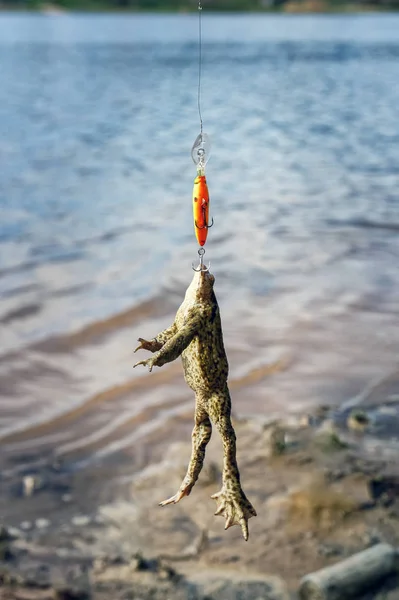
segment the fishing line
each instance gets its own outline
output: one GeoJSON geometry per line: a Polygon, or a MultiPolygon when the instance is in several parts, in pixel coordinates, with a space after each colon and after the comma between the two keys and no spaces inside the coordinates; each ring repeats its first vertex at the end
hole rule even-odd
{"type": "Polygon", "coordinates": [[[203,256],[205,252],[204,246],[206,242],[208,231],[213,226],[213,218],[209,220],[209,192],[205,172],[205,166],[208,161],[210,153],[210,140],[208,135],[203,130],[203,124],[201,108],[202,61],[202,0],[198,0],[198,81],[197,98],[198,112],[200,124],[200,132],[195,140],[191,150],[191,157],[196,166],[197,171],[197,175],[194,181],[193,196],[193,206],[194,228],[196,238],[200,246],[198,253],[200,258],[200,263],[198,269],[193,266],[193,270],[205,271],[210,269],[203,264],[203,256]]]}
{"type": "Polygon", "coordinates": [[[198,106],[198,110],[200,122],[200,133],[203,134],[203,123],[201,111],[201,87],[202,65],[202,9],[201,0],[198,0],[198,22],[199,44],[198,71],[198,96],[197,100],[198,106]]]}

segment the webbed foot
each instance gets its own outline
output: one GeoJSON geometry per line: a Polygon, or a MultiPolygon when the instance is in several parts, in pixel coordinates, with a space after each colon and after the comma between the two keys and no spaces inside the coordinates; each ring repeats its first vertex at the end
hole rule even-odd
{"type": "Polygon", "coordinates": [[[248,527],[248,521],[252,516],[256,516],[257,514],[254,508],[241,489],[234,491],[225,491],[223,488],[221,491],[211,496],[211,498],[216,500],[217,504],[216,516],[220,515],[226,517],[225,530],[234,525],[240,525],[241,527],[244,539],[247,541],[249,536],[248,527]]]}
{"type": "Polygon", "coordinates": [[[150,372],[151,372],[156,360],[156,357],[151,357],[151,358],[140,361],[133,365],[133,368],[140,365],[147,366],[149,371],[150,372]]]}
{"type": "Polygon", "coordinates": [[[147,350],[151,352],[155,352],[159,350],[162,346],[162,344],[155,339],[153,339],[149,341],[142,338],[138,338],[138,341],[141,343],[135,348],[134,353],[138,351],[139,350],[147,350]]]}

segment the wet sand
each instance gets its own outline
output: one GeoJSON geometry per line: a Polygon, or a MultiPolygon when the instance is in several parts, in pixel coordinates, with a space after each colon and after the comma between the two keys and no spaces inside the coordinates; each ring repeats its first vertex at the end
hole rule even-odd
{"type": "MultiPolygon", "coordinates": [[[[143,598],[230,598],[244,589],[250,599],[252,586],[272,600],[294,599],[301,579],[307,573],[337,562],[381,541],[399,548],[399,474],[394,453],[384,453],[385,443],[378,448],[367,445],[368,432],[361,434],[333,424],[330,411],[324,410],[305,417],[272,423],[258,419],[235,419],[242,482],[246,493],[257,509],[258,516],[249,520],[250,538],[245,543],[237,526],[225,531],[223,519],[213,516],[216,504],[209,497],[220,488],[221,444],[216,435],[211,439],[204,469],[190,496],[177,505],[160,508],[157,504],[176,490],[184,473],[190,450],[189,440],[172,444],[159,460],[133,478],[127,474],[123,461],[113,466],[113,479],[117,482],[109,496],[92,495],[94,490],[104,490],[103,481],[109,474],[106,469],[97,471],[97,483],[92,469],[89,477],[64,472],[61,466],[41,470],[42,486],[29,497],[15,496],[15,512],[9,510],[9,523],[18,526],[12,532],[17,537],[10,545],[12,556],[1,565],[8,573],[1,588],[4,598],[30,598],[32,594],[29,578],[44,563],[47,574],[41,590],[34,590],[34,598],[46,599],[61,571],[65,580],[71,568],[84,570],[88,579],[76,598],[85,598],[83,592],[89,586],[92,598],[124,598],[129,593],[140,593],[143,598]],[[271,455],[270,432],[284,431],[285,445],[271,455]],[[22,514],[32,524],[17,523],[22,514]],[[18,586],[6,584],[14,578],[18,586]],[[66,488],[59,488],[62,479],[66,488]]],[[[397,598],[396,580],[384,581],[366,599],[397,598]]]]}

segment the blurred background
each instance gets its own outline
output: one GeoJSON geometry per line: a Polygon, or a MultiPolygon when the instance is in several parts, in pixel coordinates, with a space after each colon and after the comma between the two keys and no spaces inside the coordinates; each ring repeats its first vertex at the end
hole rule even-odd
{"type": "MultiPolygon", "coordinates": [[[[191,192],[195,171],[189,152],[200,128],[197,110],[198,55],[198,17],[195,11],[175,13],[172,9],[195,9],[193,2],[121,2],[109,3],[109,8],[171,9],[171,13],[76,13],[63,10],[68,3],[39,5],[38,11],[0,12],[0,459],[4,481],[12,481],[50,461],[84,473],[102,473],[99,486],[112,496],[113,476],[132,477],[161,457],[170,443],[190,438],[194,397],[184,382],[179,361],[150,373],[131,366],[144,355],[132,354],[139,336],[150,339],[170,324],[192,277],[191,263],[198,258],[192,222],[191,192]]],[[[212,12],[207,8],[307,10],[307,4],[245,1],[204,3],[202,106],[204,129],[212,139],[212,153],[207,168],[214,225],[208,236],[205,259],[211,260],[229,360],[234,412],[238,415],[282,416],[327,404],[338,408],[381,381],[394,382],[374,403],[397,402],[399,263],[399,16],[394,13],[301,14],[212,12]]],[[[10,501],[3,485],[2,517],[19,520],[21,505],[10,501]]],[[[3,2],[3,9],[26,7],[22,2],[3,2]]],[[[91,8],[87,3],[72,2],[72,7],[91,8]]]]}

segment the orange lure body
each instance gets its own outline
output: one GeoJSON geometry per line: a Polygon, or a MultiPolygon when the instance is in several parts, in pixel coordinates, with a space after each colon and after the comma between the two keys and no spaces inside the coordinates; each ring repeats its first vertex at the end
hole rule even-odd
{"type": "Polygon", "coordinates": [[[193,195],[193,211],[195,235],[200,246],[204,246],[205,242],[206,242],[209,225],[209,193],[205,175],[197,175],[194,182],[193,195]]]}

